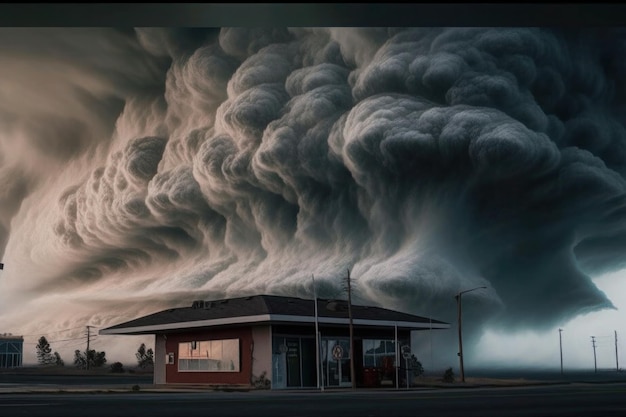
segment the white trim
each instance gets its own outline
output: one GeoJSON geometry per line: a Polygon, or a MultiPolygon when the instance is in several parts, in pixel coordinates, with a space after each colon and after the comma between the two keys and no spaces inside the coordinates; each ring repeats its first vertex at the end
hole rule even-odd
{"type": "MultiPolygon", "coordinates": [[[[281,322],[314,323],[316,317],[306,316],[278,315],[263,314],[265,315],[246,316],[184,322],[171,323],[156,325],[140,326],[115,329],[104,329],[99,331],[100,335],[127,334],[131,334],[139,332],[154,332],[167,330],[188,329],[203,327],[208,327],[221,325],[257,323],[262,322],[281,322]]],[[[431,326],[428,322],[422,323],[403,321],[378,320],[364,319],[353,319],[354,325],[391,327],[396,326],[417,329],[427,329],[431,328],[442,329],[446,329],[450,328],[450,324],[434,323],[431,326]]],[[[319,323],[330,324],[348,324],[349,318],[318,317],[319,323]]]]}

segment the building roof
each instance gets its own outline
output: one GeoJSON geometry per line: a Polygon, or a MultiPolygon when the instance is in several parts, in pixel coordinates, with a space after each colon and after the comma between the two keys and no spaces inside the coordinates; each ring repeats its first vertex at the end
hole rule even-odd
{"type": "Polygon", "coordinates": [[[3,333],[5,334],[0,334],[0,340],[17,341],[22,342],[23,340],[23,336],[19,335],[14,335],[10,333],[3,333]]]}
{"type": "MultiPolygon", "coordinates": [[[[289,324],[315,323],[315,306],[313,300],[273,295],[257,295],[245,297],[208,301],[201,300],[193,302],[192,306],[165,310],[100,330],[99,334],[150,334],[183,329],[230,325],[240,325],[258,323],[289,324]]],[[[357,326],[396,326],[403,329],[444,329],[450,327],[448,323],[428,318],[377,307],[352,304],[353,324],[357,326]]],[[[318,323],[327,325],[338,324],[348,324],[348,308],[347,301],[317,299],[318,323]]]]}

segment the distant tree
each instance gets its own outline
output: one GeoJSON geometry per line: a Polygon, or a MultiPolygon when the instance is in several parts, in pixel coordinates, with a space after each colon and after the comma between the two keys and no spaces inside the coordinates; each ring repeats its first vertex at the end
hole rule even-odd
{"type": "Polygon", "coordinates": [[[445,370],[444,375],[443,373],[442,381],[446,383],[454,383],[455,381],[455,379],[453,371],[451,367],[449,367],[449,368],[445,370]]]}
{"type": "Polygon", "coordinates": [[[74,360],[74,364],[77,368],[82,369],[86,369],[87,367],[87,363],[86,356],[79,350],[75,350],[74,360]]]}
{"type": "Polygon", "coordinates": [[[60,366],[64,366],[64,362],[60,356],[58,352],[55,351],[53,355],[54,355],[54,360],[55,365],[60,366]]]}
{"type": "Polygon", "coordinates": [[[111,372],[114,373],[123,373],[124,371],[123,364],[120,362],[113,362],[115,363],[111,364],[111,372]]]}
{"type": "Polygon", "coordinates": [[[154,365],[154,354],[152,349],[150,348],[146,350],[146,346],[143,342],[138,349],[136,356],[138,362],[138,366],[143,369],[155,366],[154,365]]]}
{"type": "Polygon", "coordinates": [[[38,341],[36,347],[38,364],[43,365],[50,365],[55,363],[55,358],[52,354],[50,344],[44,336],[41,336],[38,341]]]}
{"type": "Polygon", "coordinates": [[[74,365],[80,369],[95,368],[102,367],[107,361],[105,356],[105,352],[98,352],[92,349],[88,350],[90,351],[82,352],[79,350],[75,350],[74,365]]]}
{"type": "Polygon", "coordinates": [[[423,374],[424,372],[423,366],[421,363],[414,354],[412,354],[409,360],[409,367],[414,376],[419,376],[423,374]]]}

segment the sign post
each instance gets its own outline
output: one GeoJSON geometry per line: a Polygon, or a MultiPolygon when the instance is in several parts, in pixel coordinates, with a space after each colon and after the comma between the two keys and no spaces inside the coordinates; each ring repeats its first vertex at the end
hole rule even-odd
{"type": "Polygon", "coordinates": [[[409,360],[411,356],[410,346],[408,345],[403,345],[401,349],[402,349],[402,353],[403,357],[405,360],[406,378],[406,382],[407,390],[409,389],[409,360]]]}

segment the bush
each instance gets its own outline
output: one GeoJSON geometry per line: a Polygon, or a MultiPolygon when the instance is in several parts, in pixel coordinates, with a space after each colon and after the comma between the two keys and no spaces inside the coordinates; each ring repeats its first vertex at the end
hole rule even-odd
{"type": "Polygon", "coordinates": [[[143,342],[138,349],[137,353],[135,354],[137,358],[138,362],[138,366],[142,369],[153,368],[154,364],[154,351],[150,348],[146,350],[146,346],[143,342]]]}
{"type": "Polygon", "coordinates": [[[123,373],[124,371],[123,364],[120,362],[115,362],[110,366],[112,374],[113,373],[123,373]]]}
{"type": "Polygon", "coordinates": [[[255,389],[270,389],[271,385],[271,381],[266,377],[266,373],[267,372],[263,371],[260,376],[256,377],[253,376],[252,381],[251,379],[252,384],[255,389]]]}
{"type": "Polygon", "coordinates": [[[445,383],[454,383],[455,381],[454,374],[451,367],[450,367],[444,372],[442,380],[445,383]]]}
{"type": "Polygon", "coordinates": [[[414,376],[416,377],[421,375],[424,373],[424,369],[422,364],[421,363],[413,353],[409,361],[409,368],[414,376]]]}
{"type": "Polygon", "coordinates": [[[81,369],[85,369],[102,367],[106,362],[105,352],[98,352],[92,349],[86,352],[82,352],[79,350],[75,350],[74,364],[77,368],[81,369]]]}

